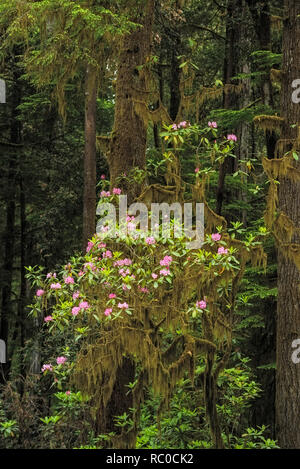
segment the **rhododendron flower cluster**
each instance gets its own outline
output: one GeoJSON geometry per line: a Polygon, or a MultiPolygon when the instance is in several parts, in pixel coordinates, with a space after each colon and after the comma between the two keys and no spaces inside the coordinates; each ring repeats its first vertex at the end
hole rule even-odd
{"type": "Polygon", "coordinates": [[[128,305],[125,301],[124,303],[118,303],[118,308],[123,309],[128,309],[129,306],[128,305]]]}
{"type": "Polygon", "coordinates": [[[237,141],[237,136],[234,134],[228,134],[227,136],[227,140],[236,141],[237,141]]]}
{"type": "Polygon", "coordinates": [[[50,271],[50,273],[48,273],[46,277],[48,278],[46,279],[52,278],[56,278],[56,273],[53,273],[53,275],[50,271]]]}
{"type": "Polygon", "coordinates": [[[170,256],[166,255],[161,261],[160,259],[160,265],[163,266],[169,266],[171,263],[173,259],[172,260],[172,256],[170,256]]]}
{"type": "Polygon", "coordinates": [[[200,309],[205,309],[207,305],[205,301],[203,300],[198,301],[196,303],[196,307],[198,307],[200,309]]]}
{"type": "Polygon", "coordinates": [[[155,244],[155,242],[156,242],[154,237],[150,236],[152,237],[147,237],[145,240],[146,244],[151,245],[155,244]]]}
{"type": "Polygon", "coordinates": [[[51,284],[50,288],[53,289],[57,289],[55,290],[60,289],[61,289],[61,284],[59,283],[55,283],[51,284]]]}
{"type": "Polygon", "coordinates": [[[88,252],[93,248],[94,244],[93,242],[89,241],[86,249],[86,252],[88,252]]]}
{"type": "Polygon", "coordinates": [[[41,369],[41,372],[49,371],[52,372],[53,370],[53,368],[51,364],[44,364],[41,369]]]}
{"type": "Polygon", "coordinates": [[[105,258],[112,258],[112,252],[109,250],[108,250],[102,254],[102,257],[105,258]]]}
{"type": "Polygon", "coordinates": [[[38,297],[42,296],[45,292],[43,289],[38,289],[36,292],[36,296],[38,297]]]}
{"type": "Polygon", "coordinates": [[[113,188],[113,194],[116,195],[120,195],[122,191],[121,190],[120,188],[113,188]]]}
{"type": "Polygon", "coordinates": [[[209,121],[208,124],[209,127],[212,128],[217,128],[217,122],[213,121],[209,121]]]}
{"type": "Polygon", "coordinates": [[[101,197],[110,197],[111,193],[110,195],[110,191],[103,191],[105,190],[101,191],[100,196],[101,197]]]}
{"type": "Polygon", "coordinates": [[[178,124],[176,124],[174,123],[171,128],[174,130],[177,130],[181,128],[186,128],[191,125],[186,121],[183,121],[178,124]]]}
{"type": "Polygon", "coordinates": [[[125,266],[123,265],[130,266],[132,264],[132,260],[127,258],[123,259],[121,259],[117,261],[115,261],[113,265],[116,266],[125,266]]]}
{"type": "Polygon", "coordinates": [[[164,276],[168,276],[170,274],[170,270],[166,269],[163,269],[159,271],[160,275],[164,276]]]}
{"type": "Polygon", "coordinates": [[[215,241],[219,241],[221,239],[221,235],[218,233],[213,233],[211,236],[212,240],[215,241]]]}
{"type": "Polygon", "coordinates": [[[61,357],[57,357],[56,361],[58,365],[63,364],[67,361],[67,358],[63,356],[59,356],[61,357]]]}
{"type": "Polygon", "coordinates": [[[47,315],[49,316],[44,317],[44,322],[49,322],[53,320],[53,317],[51,315],[47,315]]]}
{"type": "Polygon", "coordinates": [[[67,276],[69,277],[66,277],[64,281],[65,281],[66,284],[74,284],[74,278],[71,276],[67,276]]]}
{"type": "Polygon", "coordinates": [[[71,312],[73,316],[75,316],[79,313],[81,308],[79,306],[75,306],[73,307],[71,312]]]}
{"type": "Polygon", "coordinates": [[[75,300],[79,298],[80,294],[80,293],[81,292],[77,291],[75,292],[74,292],[72,296],[73,300],[75,300]]]}
{"type": "Polygon", "coordinates": [[[226,249],[222,246],[218,248],[218,254],[226,254],[228,253],[228,249],[226,249]]]}

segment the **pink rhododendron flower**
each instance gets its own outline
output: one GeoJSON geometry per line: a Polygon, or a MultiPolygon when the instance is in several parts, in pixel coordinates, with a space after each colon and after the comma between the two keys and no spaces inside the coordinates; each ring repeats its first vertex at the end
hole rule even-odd
{"type": "Polygon", "coordinates": [[[169,275],[170,273],[171,272],[167,269],[164,269],[160,270],[160,275],[165,276],[169,275]]]}
{"type": "Polygon", "coordinates": [[[53,371],[53,368],[51,364],[44,364],[41,369],[42,372],[49,371],[53,371]]]}
{"type": "Polygon", "coordinates": [[[177,130],[177,125],[174,123],[171,128],[174,130],[177,130]]]}
{"type": "Polygon", "coordinates": [[[71,276],[69,276],[65,278],[65,283],[68,284],[74,284],[74,278],[71,276]]]}
{"type": "Polygon", "coordinates": [[[105,258],[112,258],[112,252],[109,250],[108,250],[102,254],[102,257],[105,258]]]}
{"type": "Polygon", "coordinates": [[[101,191],[100,196],[101,197],[110,197],[110,192],[108,191],[103,191],[105,190],[101,191]]]}
{"type": "Polygon", "coordinates": [[[105,315],[108,316],[112,313],[112,308],[106,308],[104,312],[105,315]]]}
{"type": "Polygon", "coordinates": [[[103,173],[100,178],[101,178],[103,181],[106,177],[103,173]]]}
{"type": "Polygon", "coordinates": [[[130,270],[128,269],[125,270],[125,272],[123,268],[119,270],[119,274],[123,277],[125,277],[125,276],[130,274],[130,270]]]}
{"type": "Polygon", "coordinates": [[[90,306],[88,302],[87,301],[83,301],[79,304],[79,308],[81,309],[85,309],[85,310],[90,308],[90,306]]]}
{"type": "Polygon", "coordinates": [[[74,292],[72,296],[73,300],[75,300],[79,297],[80,293],[81,292],[78,291],[74,292]]]}
{"type": "Polygon", "coordinates": [[[86,252],[88,252],[93,248],[94,244],[92,241],[89,241],[86,249],[86,252]]]}
{"type": "Polygon", "coordinates": [[[51,315],[47,315],[49,316],[44,317],[44,322],[48,322],[53,320],[53,317],[51,315]]]}
{"type": "Polygon", "coordinates": [[[172,261],[172,257],[170,256],[166,256],[160,261],[160,265],[163,266],[169,266],[172,261]]]}
{"type": "Polygon", "coordinates": [[[213,233],[211,236],[213,241],[219,241],[221,239],[221,235],[218,233],[213,233]]]}
{"type": "Polygon", "coordinates": [[[237,136],[234,134],[228,134],[227,136],[227,140],[236,141],[237,141],[237,136]]]}
{"type": "Polygon", "coordinates": [[[52,284],[51,284],[50,288],[53,289],[61,289],[61,284],[59,283],[54,283],[52,284]]]}
{"type": "Polygon", "coordinates": [[[36,296],[38,297],[42,296],[45,292],[43,289],[38,289],[36,292],[36,296]]]}
{"type": "Polygon", "coordinates": [[[52,274],[51,272],[47,274],[47,278],[53,278],[51,277],[56,278],[56,273],[54,273],[52,274]]]}
{"type": "Polygon", "coordinates": [[[155,279],[159,276],[155,273],[152,273],[151,275],[153,279],[155,279]]]}
{"type": "Polygon", "coordinates": [[[109,294],[109,299],[113,299],[116,298],[116,294],[112,293],[109,294]]]}
{"type": "Polygon", "coordinates": [[[81,270],[80,272],[79,270],[78,276],[83,276],[84,274],[85,273],[81,270]]]}
{"type": "Polygon", "coordinates": [[[64,364],[67,360],[67,358],[63,356],[59,356],[61,357],[57,357],[56,361],[58,365],[60,364],[64,364]]]}
{"type": "Polygon", "coordinates": [[[69,391],[70,390],[66,391],[66,393],[64,394],[69,395],[72,393],[69,391]]]}
{"type": "Polygon", "coordinates": [[[207,305],[205,301],[203,300],[199,301],[196,302],[196,307],[198,307],[200,309],[205,309],[207,305]]]}
{"type": "Polygon", "coordinates": [[[195,167],[195,173],[198,173],[200,169],[198,166],[196,169],[195,167]]]}
{"type": "Polygon", "coordinates": [[[151,245],[156,243],[154,242],[156,242],[154,237],[150,236],[152,237],[147,237],[145,240],[146,244],[151,245]]]}
{"type": "Polygon", "coordinates": [[[138,288],[141,292],[145,293],[149,293],[149,289],[145,287],[142,287],[138,286],[138,288]]]}
{"type": "Polygon", "coordinates": [[[127,258],[123,259],[121,259],[119,260],[114,262],[114,266],[125,266],[123,265],[130,266],[132,264],[132,260],[127,258]]]}
{"type": "Polygon", "coordinates": [[[211,128],[217,128],[217,123],[214,121],[211,122],[210,120],[208,123],[208,126],[211,128]]]}
{"type": "Polygon", "coordinates": [[[75,316],[79,313],[81,308],[78,306],[74,306],[72,309],[72,315],[75,316]]]}
{"type": "Polygon", "coordinates": [[[128,305],[125,301],[124,303],[118,303],[118,307],[121,309],[128,309],[128,305]]]}
{"type": "Polygon", "coordinates": [[[120,195],[122,191],[121,190],[120,188],[113,188],[113,194],[118,195],[120,195]]]}
{"type": "Polygon", "coordinates": [[[218,250],[218,254],[226,254],[228,253],[228,249],[224,249],[223,245],[222,247],[219,247],[218,250]]]}
{"type": "Polygon", "coordinates": [[[189,124],[185,121],[183,121],[178,124],[178,128],[186,128],[189,124]]]}
{"type": "Polygon", "coordinates": [[[100,248],[105,248],[106,247],[106,243],[101,243],[97,246],[100,248]]]}

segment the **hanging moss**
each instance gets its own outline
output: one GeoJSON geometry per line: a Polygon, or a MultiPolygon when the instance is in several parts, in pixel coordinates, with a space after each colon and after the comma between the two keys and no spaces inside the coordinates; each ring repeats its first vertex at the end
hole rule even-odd
{"type": "Polygon", "coordinates": [[[277,83],[280,84],[282,79],[282,72],[281,70],[272,68],[270,71],[270,79],[273,83],[277,83]]]}
{"type": "Polygon", "coordinates": [[[264,115],[260,115],[255,117],[254,116],[253,122],[254,120],[255,125],[259,126],[264,132],[271,131],[269,132],[276,131],[281,131],[284,120],[282,117],[276,116],[264,115]]]}

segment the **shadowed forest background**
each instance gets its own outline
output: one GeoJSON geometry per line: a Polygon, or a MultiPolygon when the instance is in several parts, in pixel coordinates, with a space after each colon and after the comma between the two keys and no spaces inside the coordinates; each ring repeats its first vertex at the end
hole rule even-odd
{"type": "MultiPolygon", "coordinates": [[[[0,337],[6,344],[7,363],[0,364],[0,448],[110,448],[247,449],[300,448],[300,360],[297,353],[300,343],[300,89],[300,5],[299,0],[85,0],[0,0],[0,77],[6,84],[6,103],[0,103],[0,150],[1,164],[0,205],[0,337]],[[201,249],[187,250],[185,237],[112,237],[107,226],[95,234],[102,204],[109,201],[118,207],[119,195],[127,195],[128,203],[177,203],[204,203],[205,241],[201,249]]],[[[136,214],[127,213],[127,230],[138,222],[138,205],[136,214]]]]}

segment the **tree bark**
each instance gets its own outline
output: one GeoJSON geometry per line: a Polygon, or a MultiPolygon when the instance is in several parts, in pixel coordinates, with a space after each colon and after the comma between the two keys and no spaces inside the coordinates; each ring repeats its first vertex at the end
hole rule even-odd
{"type": "MultiPolygon", "coordinates": [[[[127,177],[134,168],[145,169],[146,161],[147,127],[143,118],[135,112],[134,100],[140,92],[146,91],[146,79],[144,73],[140,75],[137,67],[145,64],[151,51],[152,31],[155,1],[147,0],[145,11],[132,21],[143,25],[138,29],[124,39],[119,59],[116,87],[116,96],[114,126],[111,138],[109,153],[107,156],[109,165],[111,187],[116,187],[116,185],[122,189],[122,193],[127,195],[129,205],[141,193],[141,184],[124,179],[118,180],[125,173],[127,177]]],[[[135,364],[131,358],[124,357],[122,365],[118,369],[116,381],[112,395],[104,411],[104,415],[99,413],[96,424],[97,431],[105,433],[113,431],[121,438],[119,444],[123,444],[127,447],[135,447],[135,434],[126,443],[122,438],[122,434],[118,434],[119,430],[114,424],[114,417],[121,415],[125,412],[129,415],[134,403],[132,393],[128,393],[128,383],[134,381],[135,373],[135,364]]]]}
{"type": "Polygon", "coordinates": [[[83,249],[85,249],[88,241],[95,233],[96,196],[96,109],[97,87],[97,71],[90,66],[88,66],[86,72],[85,97],[85,138],[84,161],[84,184],[83,207],[83,249]]]}
{"type": "MultiPolygon", "coordinates": [[[[15,255],[14,251],[15,241],[15,233],[16,189],[16,180],[17,158],[16,150],[13,146],[7,150],[8,154],[7,194],[6,201],[6,225],[4,235],[4,259],[2,276],[3,280],[2,287],[1,313],[0,330],[0,338],[5,341],[8,353],[9,329],[10,321],[13,311],[11,298],[12,294],[13,266],[15,255]]],[[[20,103],[21,97],[21,86],[18,80],[20,76],[19,70],[15,70],[13,74],[13,88],[11,91],[11,97],[7,102],[11,101],[10,143],[18,145],[21,141],[21,122],[17,119],[18,115],[17,107],[20,103]]],[[[0,382],[5,382],[8,377],[10,366],[10,360],[7,352],[7,363],[3,365],[3,372],[0,376],[0,382]]]]}
{"type": "MultiPolygon", "coordinates": [[[[276,434],[281,448],[300,448],[300,415],[299,410],[300,388],[300,365],[292,362],[292,341],[300,337],[300,273],[293,261],[287,259],[284,253],[280,251],[278,258],[278,297],[277,320],[277,346],[276,399],[276,434]]],[[[283,127],[281,138],[286,139],[296,139],[298,127],[292,128],[291,125],[300,123],[300,105],[292,102],[292,81],[300,78],[300,4],[298,0],[284,0],[283,46],[283,75],[281,95],[281,115],[285,120],[283,127]]],[[[285,213],[294,223],[296,227],[300,230],[300,182],[293,181],[289,178],[280,178],[279,195],[279,210],[285,213]]],[[[300,243],[299,235],[293,235],[292,243],[300,243]]],[[[294,166],[300,171],[300,163],[295,161],[294,166]]],[[[291,146],[287,141],[285,151],[290,150],[291,146]]],[[[299,144],[294,147],[299,151],[299,144]]]]}
{"type": "Polygon", "coordinates": [[[124,179],[119,183],[117,177],[128,176],[134,168],[145,170],[146,160],[147,127],[142,116],[135,112],[134,99],[146,100],[147,87],[146,80],[147,66],[140,70],[138,68],[145,65],[151,51],[152,31],[155,1],[147,0],[144,12],[140,13],[133,21],[143,26],[124,38],[120,53],[116,85],[115,117],[108,158],[110,174],[111,187],[120,187],[127,196],[129,204],[141,191],[141,185],[132,181],[128,182],[124,179]]]}

